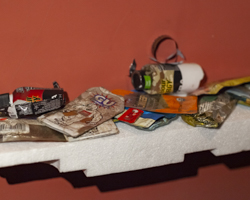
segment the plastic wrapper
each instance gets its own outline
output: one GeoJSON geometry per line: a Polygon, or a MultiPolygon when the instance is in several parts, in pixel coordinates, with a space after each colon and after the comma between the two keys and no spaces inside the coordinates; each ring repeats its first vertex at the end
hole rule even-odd
{"type": "Polygon", "coordinates": [[[206,85],[206,86],[198,88],[197,90],[189,94],[191,95],[195,95],[197,96],[207,94],[215,95],[216,94],[222,89],[228,87],[233,87],[250,82],[250,76],[247,76],[249,77],[245,77],[236,79],[227,80],[218,82],[211,83],[206,85]]]}
{"type": "MultiPolygon", "coordinates": [[[[168,95],[162,95],[162,96],[165,101],[167,105],[167,107],[165,108],[153,110],[154,112],[160,113],[164,113],[183,114],[192,114],[197,113],[197,96],[187,96],[183,97],[168,95]]],[[[112,90],[112,93],[125,97],[125,106],[128,107],[127,102],[126,95],[133,94],[134,94],[134,92],[126,90],[116,89],[117,90],[112,90]]],[[[151,111],[153,111],[152,110],[148,110],[151,111]]]]}
{"type": "Polygon", "coordinates": [[[126,106],[129,107],[136,108],[138,109],[152,111],[158,109],[163,109],[168,107],[168,106],[162,95],[151,95],[143,93],[133,93],[129,94],[124,96],[124,97],[126,101],[126,106]]]}
{"type": "MultiPolygon", "coordinates": [[[[143,113],[135,122],[131,123],[125,122],[128,124],[135,127],[136,128],[142,130],[150,131],[154,130],[159,127],[162,126],[169,124],[172,121],[176,119],[177,119],[178,115],[176,114],[167,114],[157,113],[145,111],[143,113]]],[[[128,108],[125,108],[125,111],[122,113],[116,116],[115,117],[114,121],[117,122],[121,116],[125,114],[128,108]]]]}
{"type": "Polygon", "coordinates": [[[142,130],[148,131],[152,131],[160,127],[167,125],[171,122],[177,119],[178,117],[178,115],[174,114],[169,114],[168,116],[164,116],[164,117],[159,119],[153,123],[150,127],[147,128],[138,126],[135,128],[142,130]]]}
{"type": "Polygon", "coordinates": [[[102,137],[117,134],[120,132],[112,120],[109,120],[103,123],[98,126],[91,129],[84,134],[80,136],[75,138],[73,137],[67,136],[59,132],[49,128],[43,124],[34,119],[16,119],[0,118],[0,143],[11,142],[22,142],[26,141],[37,142],[71,142],[102,137]]]}
{"type": "Polygon", "coordinates": [[[198,108],[198,112],[197,114],[189,115],[182,115],[182,119],[187,123],[190,125],[194,126],[198,126],[212,128],[216,128],[220,127],[222,123],[223,123],[233,110],[234,109],[237,102],[237,100],[232,98],[231,97],[231,96],[225,93],[218,95],[204,96],[199,99],[198,108]]]}
{"type": "Polygon", "coordinates": [[[65,142],[67,141],[63,134],[62,134],[43,125],[36,120],[32,119],[9,119],[5,118],[4,120],[3,117],[0,121],[0,142],[8,142],[29,141],[33,141],[54,142],[65,142]]]}
{"type": "Polygon", "coordinates": [[[97,126],[110,119],[124,110],[124,98],[117,95],[113,94],[107,90],[101,87],[95,87],[89,89],[83,93],[77,98],[65,106],[64,109],[57,111],[48,113],[43,115],[38,118],[39,121],[45,124],[49,127],[58,131],[68,136],[77,137],[83,134],[89,130],[97,126]]]}
{"type": "Polygon", "coordinates": [[[0,94],[0,111],[7,113],[12,118],[25,118],[36,117],[44,113],[59,109],[63,107],[67,101],[66,94],[62,88],[60,88],[57,82],[53,82],[54,88],[47,88],[25,87],[20,87],[15,90],[12,94],[7,93],[3,94],[0,94]]]}
{"type": "Polygon", "coordinates": [[[119,132],[119,131],[114,122],[110,119],[111,120],[106,121],[103,123],[91,129],[84,134],[77,137],[65,136],[67,139],[67,141],[71,142],[83,140],[87,139],[91,139],[96,138],[103,137],[111,135],[118,134],[119,132]]]}
{"type": "Polygon", "coordinates": [[[227,91],[226,89],[226,93],[230,94],[232,97],[239,100],[238,103],[241,104],[248,106],[250,106],[250,84],[247,84],[240,86],[228,89],[227,91]]]}

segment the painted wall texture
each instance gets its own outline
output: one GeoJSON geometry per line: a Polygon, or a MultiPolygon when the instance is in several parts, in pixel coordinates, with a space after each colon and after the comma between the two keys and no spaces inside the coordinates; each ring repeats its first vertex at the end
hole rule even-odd
{"type": "Polygon", "coordinates": [[[147,1],[129,0],[125,1],[119,0],[94,0],[90,1],[82,0],[67,1],[63,0],[34,1],[30,0],[16,1],[0,0],[0,40],[1,92],[11,92],[18,86],[29,86],[50,87],[55,79],[67,92],[72,100],[88,88],[95,86],[102,86],[108,89],[120,88],[125,89],[132,89],[128,74],[128,68],[133,59],[136,59],[139,67],[150,62],[149,57],[151,56],[150,49],[153,40],[161,34],[168,34],[178,41],[180,48],[187,58],[186,62],[195,62],[202,66],[208,77],[208,82],[225,79],[250,75],[250,69],[248,65],[248,54],[250,49],[249,30],[248,21],[250,16],[248,0],[232,1],[214,0],[210,1],[192,0],[165,0],[147,1]]]}
{"type": "MultiPolygon", "coordinates": [[[[147,0],[143,1],[137,0],[54,0],[0,0],[0,67],[1,71],[0,88],[0,93],[11,92],[16,88],[24,86],[50,87],[55,80],[67,91],[71,100],[72,100],[90,87],[101,86],[110,90],[118,88],[125,89],[133,89],[128,76],[128,67],[135,57],[139,67],[153,61],[149,61],[151,44],[155,38],[163,34],[169,35],[177,41],[181,50],[187,58],[186,62],[195,62],[202,66],[207,76],[207,82],[246,76],[250,76],[250,70],[248,57],[250,52],[250,28],[249,24],[250,14],[250,2],[246,0],[211,0],[207,1],[199,0],[157,0],[153,1],[147,0]]],[[[184,193],[179,193],[184,183],[169,183],[122,191],[125,199],[134,199],[140,199],[141,195],[146,195],[143,199],[152,199],[151,197],[163,199],[164,194],[169,194],[169,188],[179,194],[178,199],[184,199],[188,197],[192,199],[201,199],[201,196],[191,194],[194,190],[186,189],[184,193]],[[143,191],[152,191],[152,196],[148,195],[143,191]]],[[[55,180],[44,182],[29,183],[16,186],[7,186],[1,178],[1,185],[13,195],[17,187],[24,194],[20,196],[27,198],[31,187],[39,187],[44,188],[53,183],[57,184],[56,190],[71,193],[75,195],[82,195],[75,199],[89,198],[95,199],[92,195],[93,189],[79,189],[72,193],[72,189],[63,190],[68,187],[61,181],[55,180]]],[[[201,185],[205,182],[206,187],[210,187],[212,198],[215,190],[219,195],[214,197],[223,197],[222,192],[207,183],[213,176],[215,180],[218,172],[207,170],[205,176],[211,178],[207,180],[202,177],[195,177],[201,185]]],[[[103,196],[96,195],[96,199],[104,198],[111,199],[123,199],[113,194],[107,194],[103,196]]],[[[249,176],[249,168],[234,173],[241,173],[240,179],[249,176]]],[[[226,188],[233,193],[234,182],[226,188]]],[[[193,179],[188,179],[184,181],[192,187],[193,179]]],[[[62,199],[73,199],[63,193],[62,199]]],[[[249,195],[249,191],[243,189],[242,192],[249,195]]],[[[228,179],[226,177],[224,183],[227,184],[228,179]]],[[[230,173],[224,172],[230,176],[234,176],[230,173]]],[[[226,194],[225,199],[231,199],[226,194]]],[[[161,47],[162,55],[165,50],[161,47]]],[[[47,195],[45,199],[51,199],[47,195]]],[[[37,188],[33,191],[37,193],[37,188]]]]}

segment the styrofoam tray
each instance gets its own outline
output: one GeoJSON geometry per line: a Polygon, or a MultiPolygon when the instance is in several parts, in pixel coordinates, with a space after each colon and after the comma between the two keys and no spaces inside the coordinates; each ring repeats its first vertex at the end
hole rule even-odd
{"type": "Polygon", "coordinates": [[[4,167],[30,163],[45,162],[55,166],[61,172],[66,172],[79,170],[83,170],[87,177],[135,170],[165,165],[173,163],[183,162],[185,154],[207,150],[210,150],[215,156],[230,154],[250,150],[250,108],[239,104],[220,129],[211,129],[198,127],[196,128],[188,125],[179,118],[168,125],[157,129],[151,132],[143,131],[122,123],[117,124],[120,131],[119,134],[106,137],[66,143],[46,142],[20,142],[4,143],[0,144],[0,167],[4,167]]]}

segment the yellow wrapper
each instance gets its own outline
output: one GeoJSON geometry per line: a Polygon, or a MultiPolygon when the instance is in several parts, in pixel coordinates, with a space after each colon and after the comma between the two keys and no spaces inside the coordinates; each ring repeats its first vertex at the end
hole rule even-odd
{"type": "Polygon", "coordinates": [[[211,83],[204,87],[202,87],[191,93],[191,95],[200,96],[198,95],[207,94],[217,94],[222,88],[227,87],[232,87],[240,85],[246,83],[250,82],[250,76],[247,77],[246,77],[235,79],[228,80],[221,82],[219,82],[211,83]]]}

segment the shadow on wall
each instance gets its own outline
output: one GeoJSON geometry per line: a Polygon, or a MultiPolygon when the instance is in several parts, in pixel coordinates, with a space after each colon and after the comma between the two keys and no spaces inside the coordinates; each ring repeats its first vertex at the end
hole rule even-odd
{"type": "Polygon", "coordinates": [[[9,184],[14,184],[32,181],[36,180],[40,180],[58,177],[62,177],[71,183],[76,188],[85,187],[95,185],[103,192],[140,186],[169,181],[197,175],[197,170],[201,167],[223,163],[231,169],[242,167],[250,165],[250,151],[235,154],[217,157],[208,151],[194,153],[186,155],[184,162],[180,163],[146,169],[121,173],[92,177],[86,177],[82,171],[69,172],[65,173],[61,173],[55,168],[47,164],[42,163],[22,165],[3,168],[0,169],[0,176],[6,178],[9,184]]]}

